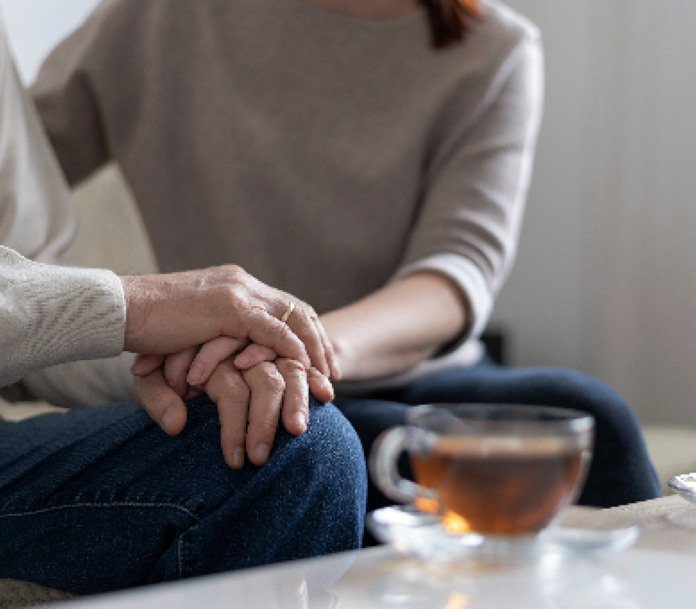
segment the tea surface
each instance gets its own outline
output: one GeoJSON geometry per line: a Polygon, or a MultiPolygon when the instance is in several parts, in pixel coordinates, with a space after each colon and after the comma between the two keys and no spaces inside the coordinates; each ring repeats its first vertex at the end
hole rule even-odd
{"type": "MultiPolygon", "coordinates": [[[[410,454],[417,483],[437,491],[445,509],[444,522],[450,531],[460,533],[470,531],[492,534],[511,535],[537,532],[546,527],[570,496],[582,471],[583,450],[575,440],[556,438],[445,437],[440,439],[427,456],[410,454]]],[[[429,511],[427,502],[421,502],[418,507],[429,511]]]]}

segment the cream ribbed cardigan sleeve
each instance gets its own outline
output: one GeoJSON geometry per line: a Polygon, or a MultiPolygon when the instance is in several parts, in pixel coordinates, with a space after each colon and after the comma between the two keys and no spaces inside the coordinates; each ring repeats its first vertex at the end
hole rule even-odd
{"type": "Polygon", "coordinates": [[[31,262],[10,249],[0,246],[0,362],[0,386],[5,386],[43,368],[71,360],[109,357],[120,353],[123,346],[123,331],[125,315],[122,288],[118,277],[107,271],[53,266],[31,262]]]}

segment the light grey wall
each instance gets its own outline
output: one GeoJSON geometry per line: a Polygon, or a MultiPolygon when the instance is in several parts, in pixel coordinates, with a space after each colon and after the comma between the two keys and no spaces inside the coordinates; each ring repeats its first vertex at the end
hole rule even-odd
{"type": "Polygon", "coordinates": [[[510,4],[537,22],[544,35],[547,64],[547,107],[517,266],[495,309],[494,322],[509,326],[513,335],[512,361],[519,365],[550,364],[578,368],[602,379],[627,399],[644,422],[696,423],[696,378],[693,354],[696,341],[696,196],[694,181],[696,173],[696,54],[696,3],[691,0],[661,0],[658,8],[652,0],[579,0],[573,3],[550,0],[509,0],[510,4]]]}
{"type": "Polygon", "coordinates": [[[598,99],[590,197],[589,232],[594,239],[589,262],[593,287],[588,309],[593,324],[589,352],[594,355],[591,363],[630,401],[644,421],[696,423],[696,378],[693,353],[696,342],[696,195],[694,187],[696,172],[696,86],[696,36],[692,33],[696,17],[696,3],[691,0],[661,0],[658,11],[651,0],[614,0],[599,6],[596,22],[602,32],[596,54],[598,99]]]}
{"type": "Polygon", "coordinates": [[[518,365],[553,365],[577,368],[583,367],[585,325],[583,303],[586,290],[583,250],[584,217],[583,207],[589,114],[586,93],[591,76],[587,32],[591,16],[591,3],[583,1],[533,0],[510,0],[508,4],[531,19],[541,29],[545,51],[546,75],[546,97],[544,118],[540,135],[535,166],[516,265],[498,300],[491,323],[507,328],[511,335],[511,363],[518,365]]]}

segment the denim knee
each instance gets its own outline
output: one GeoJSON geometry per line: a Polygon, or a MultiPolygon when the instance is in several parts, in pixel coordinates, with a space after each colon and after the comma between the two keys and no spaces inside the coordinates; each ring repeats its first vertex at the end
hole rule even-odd
{"type": "Polygon", "coordinates": [[[609,507],[659,497],[659,482],[651,463],[639,423],[631,407],[612,389],[597,379],[578,371],[550,368],[537,371],[543,378],[541,386],[545,388],[547,403],[588,412],[595,418],[595,433],[594,454],[586,486],[580,498],[582,504],[600,507],[609,507]]]}
{"type": "Polygon", "coordinates": [[[133,403],[122,403],[40,418],[16,425],[2,438],[13,445],[16,456],[3,468],[7,478],[0,494],[0,576],[24,579],[83,594],[248,567],[359,548],[364,520],[366,475],[361,446],[351,426],[332,405],[311,404],[308,431],[295,438],[280,425],[269,462],[261,468],[248,463],[240,470],[231,470],[222,457],[217,408],[205,395],[188,403],[189,416],[185,430],[177,437],[168,437],[133,403]]]}
{"type": "Polygon", "coordinates": [[[296,438],[280,427],[270,459],[264,467],[245,466],[254,473],[241,485],[230,491],[225,501],[181,536],[181,546],[178,551],[176,573],[171,572],[171,562],[155,576],[155,580],[178,578],[250,567],[356,549],[361,545],[365,511],[367,478],[362,448],[355,432],[340,412],[331,404],[322,405],[312,400],[307,431],[296,438]]]}
{"type": "Polygon", "coordinates": [[[311,485],[313,496],[325,525],[323,529],[315,531],[316,543],[328,544],[322,553],[334,552],[360,548],[366,504],[367,475],[364,454],[357,433],[339,410],[331,404],[321,404],[313,400],[307,432],[293,441],[300,445],[294,457],[294,467],[313,472],[311,485]],[[325,540],[318,540],[324,534],[325,540]]]}
{"type": "Polygon", "coordinates": [[[536,377],[534,381],[543,393],[546,401],[566,407],[575,408],[588,412],[597,418],[625,429],[629,426],[633,432],[638,430],[638,424],[632,409],[614,390],[597,379],[579,371],[559,368],[540,368],[535,370],[536,377]]]}

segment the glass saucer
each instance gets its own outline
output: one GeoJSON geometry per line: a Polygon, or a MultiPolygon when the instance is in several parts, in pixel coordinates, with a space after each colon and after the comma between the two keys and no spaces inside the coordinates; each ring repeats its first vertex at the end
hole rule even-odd
{"type": "Polygon", "coordinates": [[[696,473],[689,473],[676,476],[672,478],[668,481],[668,486],[683,498],[693,503],[696,503],[696,473]]]}
{"type": "Polygon", "coordinates": [[[520,536],[485,536],[473,533],[467,534],[452,534],[445,529],[438,516],[419,512],[411,506],[394,506],[377,510],[367,515],[367,526],[376,538],[403,553],[410,554],[435,562],[447,562],[471,558],[510,562],[550,558],[569,559],[599,556],[623,551],[634,544],[641,532],[639,526],[603,531],[552,526],[538,535],[520,536]]]}

